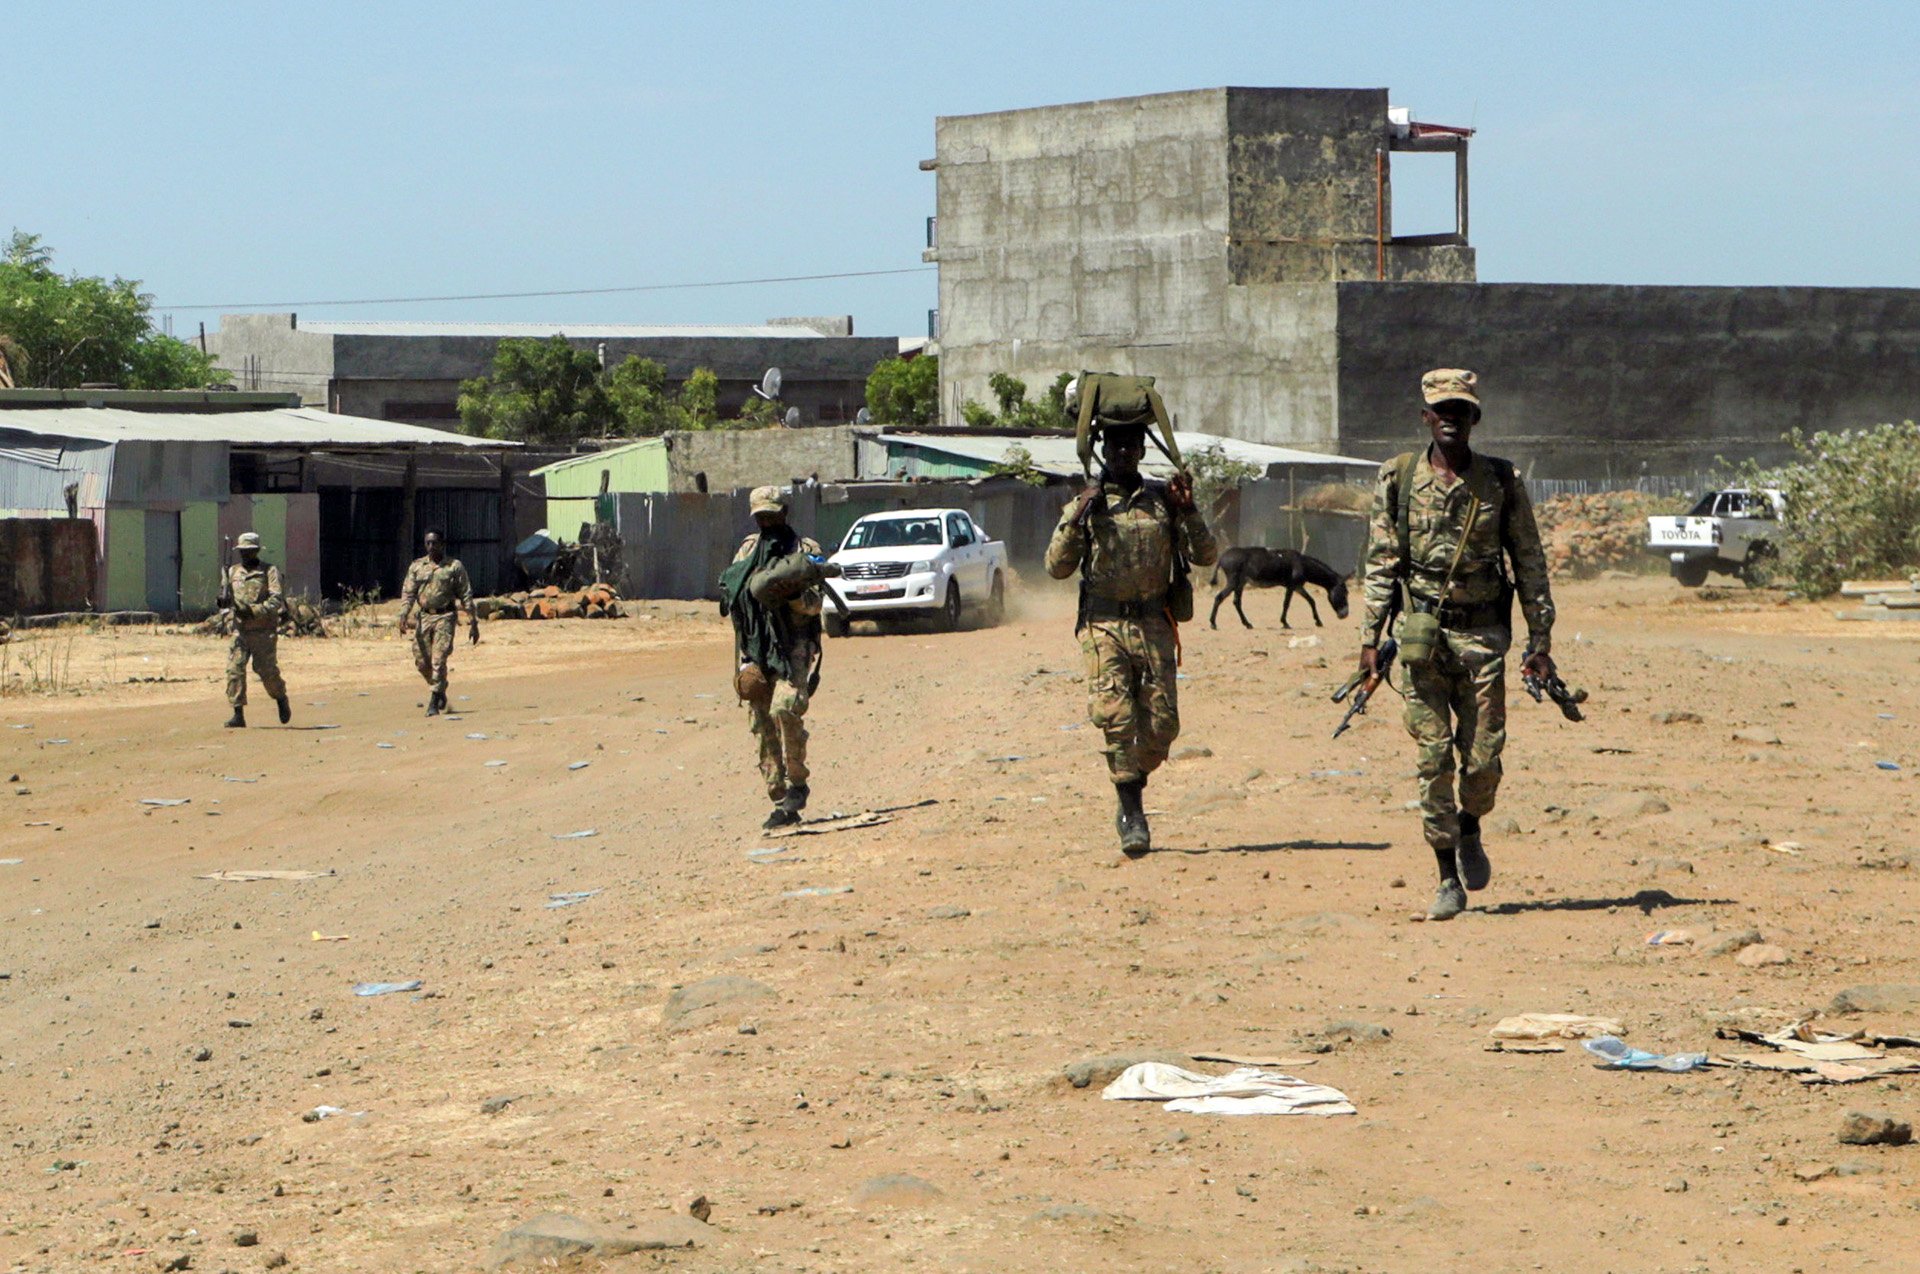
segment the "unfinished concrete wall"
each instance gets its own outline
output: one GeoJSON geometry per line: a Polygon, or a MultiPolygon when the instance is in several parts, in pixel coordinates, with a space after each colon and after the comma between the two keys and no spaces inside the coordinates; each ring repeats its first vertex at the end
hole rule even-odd
{"type": "Polygon", "coordinates": [[[88,518],[0,518],[0,617],[88,610],[92,606],[97,584],[98,549],[96,524],[88,518]]]}
{"type": "Polygon", "coordinates": [[[304,331],[297,326],[297,315],[290,313],[222,315],[218,331],[208,334],[208,349],[216,365],[232,372],[238,389],[298,393],[305,404],[321,406],[327,405],[328,386],[333,373],[333,336],[304,331]]]}
{"type": "MultiPolygon", "coordinates": [[[[963,401],[992,402],[988,377],[1003,369],[1025,380],[1035,396],[1060,372],[1090,369],[1155,375],[1180,427],[1271,444],[1332,449],[1337,434],[1333,280],[1375,275],[1376,152],[1388,146],[1385,91],[1223,88],[941,119],[936,122],[938,244],[928,254],[940,264],[941,419],[957,424],[963,401]]],[[[1388,246],[1390,276],[1472,278],[1470,247],[1388,246]]]]}
{"type": "Polygon", "coordinates": [[[1472,282],[1475,268],[1471,247],[1398,243],[1391,241],[1391,167],[1388,161],[1388,97],[1386,89],[1296,90],[1232,88],[1225,90],[1229,192],[1228,276],[1233,284],[1310,282],[1378,278],[1383,255],[1387,278],[1472,282]]]}
{"type": "Polygon", "coordinates": [[[801,429],[774,428],[750,430],[675,431],[665,434],[671,490],[682,492],[699,490],[696,474],[705,474],[705,490],[716,493],[762,485],[783,485],[815,475],[824,483],[856,476],[854,436],[852,426],[824,426],[801,429]]]}
{"type": "Polygon", "coordinates": [[[1338,284],[1339,450],[1355,457],[1389,456],[1420,441],[1418,377],[1431,366],[1464,366],[1480,373],[1486,415],[1475,445],[1513,459],[1534,477],[1599,479],[1688,473],[1712,468],[1716,458],[1778,460],[1786,431],[1849,428],[1920,417],[1920,289],[1492,284],[1484,285],[1338,284]]]}

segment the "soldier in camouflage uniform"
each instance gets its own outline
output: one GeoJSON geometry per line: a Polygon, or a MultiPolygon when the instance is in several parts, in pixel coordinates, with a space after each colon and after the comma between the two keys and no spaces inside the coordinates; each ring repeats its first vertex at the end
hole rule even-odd
{"type": "Polygon", "coordinates": [[[758,529],[743,541],[722,581],[722,613],[732,618],[735,630],[735,692],[748,709],[751,731],[758,741],[759,765],[773,809],[763,826],[770,829],[799,823],[809,798],[808,733],[803,720],[818,684],[823,602],[821,580],[839,568],[822,568],[820,547],[814,540],[798,535],[788,523],[789,497],[777,487],[754,488],[749,505],[758,529]],[[765,602],[756,595],[772,575],[786,576],[789,586],[773,590],[786,596],[765,602]]]}
{"type": "Polygon", "coordinates": [[[1363,580],[1366,607],[1360,665],[1370,673],[1377,668],[1381,631],[1399,595],[1398,639],[1409,607],[1437,614],[1441,630],[1430,660],[1418,667],[1397,662],[1390,676],[1405,700],[1404,724],[1417,744],[1424,835],[1436,854],[1441,880],[1429,918],[1449,920],[1466,907],[1466,891],[1484,888],[1491,875],[1480,822],[1495,806],[1505,736],[1505,659],[1512,637],[1511,602],[1517,591],[1529,635],[1522,670],[1545,677],[1554,672],[1550,649],[1554,610],[1543,547],[1526,490],[1509,461],[1472,452],[1468,436],[1482,414],[1473,371],[1438,368],[1422,377],[1423,419],[1432,434],[1430,447],[1389,460],[1378,473],[1363,580]]]}
{"type": "Polygon", "coordinates": [[[1090,720],[1105,733],[1107,759],[1118,802],[1117,826],[1123,851],[1131,857],[1145,854],[1152,846],[1142,798],[1146,779],[1165,759],[1180,730],[1176,677],[1176,632],[1166,604],[1177,550],[1193,565],[1207,566],[1217,561],[1218,545],[1194,503],[1190,476],[1180,472],[1166,484],[1144,480],[1138,469],[1146,446],[1144,427],[1108,427],[1102,432],[1102,479],[1067,506],[1049,544],[1044,564],[1056,580],[1082,574],[1082,612],[1078,628],[1088,679],[1090,720]]]}
{"type": "Polygon", "coordinates": [[[400,631],[403,636],[413,630],[413,651],[417,669],[432,689],[426,713],[431,718],[448,708],[447,689],[448,663],[453,645],[457,616],[462,609],[467,613],[469,644],[479,643],[479,629],[470,579],[461,561],[445,557],[444,538],[439,531],[430,531],[424,536],[425,555],[412,562],[406,571],[401,598],[400,631]]]}
{"type": "Polygon", "coordinates": [[[288,608],[280,569],[260,562],[261,542],[257,533],[247,532],[240,535],[234,544],[240,560],[226,568],[220,596],[221,605],[231,611],[234,632],[227,665],[227,694],[233,713],[225,725],[229,728],[244,728],[247,696],[247,667],[250,660],[266,692],[276,701],[280,723],[290,722],[290,704],[277,662],[277,629],[288,608]]]}

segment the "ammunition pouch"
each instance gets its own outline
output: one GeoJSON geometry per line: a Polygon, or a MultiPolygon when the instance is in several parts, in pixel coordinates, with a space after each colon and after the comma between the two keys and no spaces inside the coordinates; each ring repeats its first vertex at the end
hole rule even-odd
{"type": "Polygon", "coordinates": [[[1440,639],[1442,625],[1439,616],[1429,611],[1410,610],[1402,618],[1398,632],[1399,662],[1408,667],[1423,667],[1430,663],[1440,639]]]}

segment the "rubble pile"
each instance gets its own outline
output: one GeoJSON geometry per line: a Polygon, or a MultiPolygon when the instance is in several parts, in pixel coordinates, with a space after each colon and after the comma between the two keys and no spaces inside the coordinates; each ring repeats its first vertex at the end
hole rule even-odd
{"type": "Polygon", "coordinates": [[[1629,490],[1579,495],[1554,496],[1536,505],[1535,512],[1546,551],[1548,570],[1553,577],[1592,577],[1607,569],[1649,569],[1663,565],[1662,559],[1646,550],[1648,518],[1684,510],[1683,501],[1629,490]]]}
{"type": "Polygon", "coordinates": [[[618,592],[610,583],[596,583],[577,591],[566,592],[553,584],[540,589],[475,600],[475,612],[481,619],[496,620],[512,619],[539,620],[574,618],[619,618],[625,615],[618,592]]]}

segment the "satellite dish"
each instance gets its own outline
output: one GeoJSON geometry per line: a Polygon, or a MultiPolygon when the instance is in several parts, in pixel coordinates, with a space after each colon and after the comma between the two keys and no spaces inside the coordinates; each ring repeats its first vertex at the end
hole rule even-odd
{"type": "Polygon", "coordinates": [[[862,407],[857,411],[854,423],[858,425],[867,425],[871,423],[873,418],[871,412],[868,408],[862,407]]]}
{"type": "Polygon", "coordinates": [[[770,401],[778,398],[781,390],[783,377],[779,368],[774,367],[767,370],[758,386],[754,386],[754,392],[763,399],[770,401]]]}
{"type": "Polygon", "coordinates": [[[789,407],[783,418],[784,425],[788,428],[797,428],[800,423],[800,413],[798,407],[789,407]]]}

